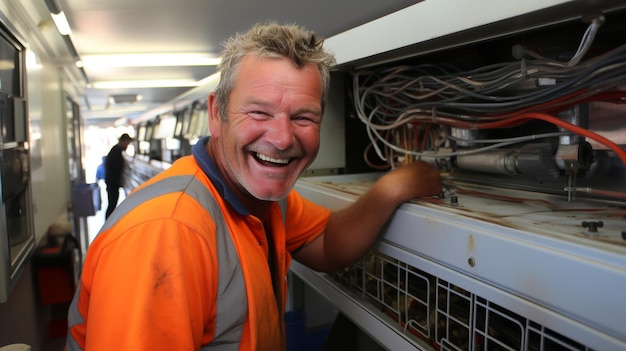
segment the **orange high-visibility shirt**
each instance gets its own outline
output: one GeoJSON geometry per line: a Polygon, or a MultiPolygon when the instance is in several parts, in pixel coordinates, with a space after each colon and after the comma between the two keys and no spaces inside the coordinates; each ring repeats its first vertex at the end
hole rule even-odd
{"type": "MultiPolygon", "coordinates": [[[[70,332],[68,336],[68,351],[74,347],[83,350],[197,350],[213,341],[214,337],[218,272],[218,255],[215,243],[215,225],[212,218],[198,202],[182,191],[157,196],[140,204],[111,224],[106,224],[89,248],[77,292],[70,311],[70,332]]],[[[287,288],[287,273],[291,258],[290,253],[320,235],[323,231],[331,212],[304,199],[293,190],[287,198],[286,225],[282,223],[283,216],[277,202],[269,210],[270,229],[276,253],[276,275],[282,284],[276,302],[268,260],[269,249],[262,221],[249,214],[243,214],[225,200],[210,180],[205,169],[198,164],[197,157],[187,156],[175,162],[170,168],[144,184],[142,188],[165,178],[183,175],[192,175],[212,193],[220,208],[238,254],[247,296],[248,311],[243,327],[239,350],[279,350],[285,347],[284,332],[281,328],[287,288]]]]}

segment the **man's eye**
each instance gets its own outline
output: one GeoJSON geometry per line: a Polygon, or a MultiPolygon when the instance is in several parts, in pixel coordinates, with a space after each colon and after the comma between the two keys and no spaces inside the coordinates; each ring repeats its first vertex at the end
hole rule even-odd
{"type": "Polygon", "coordinates": [[[268,116],[268,114],[262,111],[255,111],[257,110],[248,112],[249,115],[252,115],[256,117],[263,117],[268,116]]]}
{"type": "Polygon", "coordinates": [[[313,119],[305,116],[297,116],[292,119],[296,122],[296,123],[302,125],[314,124],[317,122],[313,119]]]}

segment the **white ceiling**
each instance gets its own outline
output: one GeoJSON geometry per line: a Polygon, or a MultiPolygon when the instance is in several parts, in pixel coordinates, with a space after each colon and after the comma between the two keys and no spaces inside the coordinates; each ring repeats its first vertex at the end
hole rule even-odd
{"type": "MultiPolygon", "coordinates": [[[[72,30],[71,38],[78,55],[87,59],[90,55],[140,53],[199,53],[217,56],[222,42],[233,33],[246,30],[255,23],[273,20],[283,23],[297,23],[315,31],[323,37],[329,37],[377,18],[411,5],[420,1],[386,0],[328,0],[306,1],[272,0],[259,1],[247,0],[57,0],[67,17],[72,30]]],[[[82,113],[85,119],[109,122],[122,117],[133,118],[142,112],[128,112],[134,105],[145,111],[168,102],[191,88],[190,86],[171,88],[136,88],[98,89],[92,87],[102,82],[138,80],[179,79],[198,81],[216,72],[214,66],[127,67],[103,68],[86,63],[84,70],[91,86],[85,89],[83,100],[78,102],[86,106],[82,113]],[[109,96],[120,94],[140,94],[144,98],[135,104],[110,104],[109,96]]]]}

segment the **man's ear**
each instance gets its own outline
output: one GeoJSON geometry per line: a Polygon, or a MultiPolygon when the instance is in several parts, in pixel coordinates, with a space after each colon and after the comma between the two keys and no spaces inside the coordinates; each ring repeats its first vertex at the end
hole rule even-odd
{"type": "Polygon", "coordinates": [[[211,92],[208,97],[207,104],[209,123],[209,129],[210,135],[215,137],[219,136],[220,126],[221,122],[221,118],[217,104],[217,100],[216,96],[214,92],[211,92]]]}

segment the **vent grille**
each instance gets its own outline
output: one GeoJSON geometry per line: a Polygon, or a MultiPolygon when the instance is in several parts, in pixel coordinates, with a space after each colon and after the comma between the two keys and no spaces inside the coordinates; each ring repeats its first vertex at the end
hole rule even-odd
{"type": "Polygon", "coordinates": [[[360,261],[350,267],[332,274],[334,280],[376,307],[393,322],[391,324],[401,333],[411,338],[418,338],[430,345],[433,350],[452,351],[492,350],[497,351],[567,351],[592,351],[592,349],[525,317],[515,313],[484,298],[437,277],[377,251],[372,251],[360,261]]]}

